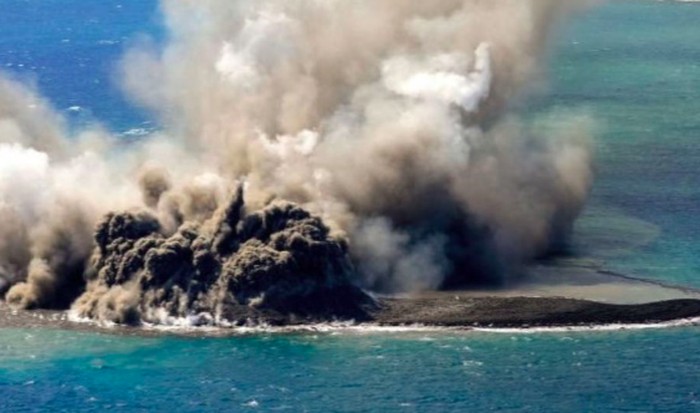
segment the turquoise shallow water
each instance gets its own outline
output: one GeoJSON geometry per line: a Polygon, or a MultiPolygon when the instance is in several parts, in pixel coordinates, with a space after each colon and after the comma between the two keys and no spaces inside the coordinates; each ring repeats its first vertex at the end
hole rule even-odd
{"type": "MultiPolygon", "coordinates": [[[[552,69],[553,81],[550,94],[543,99],[543,110],[550,106],[583,107],[597,119],[600,129],[598,140],[598,177],[589,209],[589,216],[604,214],[632,217],[657,227],[658,236],[641,247],[613,257],[607,256],[606,265],[621,271],[688,285],[700,286],[700,245],[697,241],[700,227],[700,139],[700,4],[689,3],[639,1],[618,1],[610,4],[580,19],[561,39],[557,48],[552,69]]],[[[620,240],[634,234],[619,233],[620,240]]],[[[579,225],[585,227],[589,222],[585,217],[579,225]]]]}
{"type": "MultiPolygon", "coordinates": [[[[137,338],[54,331],[0,330],[0,412],[63,411],[228,411],[393,412],[499,411],[514,412],[700,412],[700,330],[694,328],[636,331],[517,334],[470,333],[338,334],[261,335],[220,339],[137,338]]],[[[603,261],[607,267],[671,282],[700,286],[700,183],[700,4],[650,1],[616,1],[580,18],[562,33],[554,50],[549,89],[528,104],[534,114],[547,113],[558,107],[578,108],[592,113],[599,123],[598,178],[589,209],[578,225],[576,253],[603,261]]],[[[151,126],[144,114],[128,106],[112,80],[113,69],[125,47],[140,33],[159,35],[155,1],[89,2],[82,0],[3,0],[0,9],[0,68],[36,82],[37,88],[77,125],[98,119],[116,132],[151,126]],[[80,105],[81,111],[67,110],[80,105]]]]}
{"type": "Polygon", "coordinates": [[[512,412],[700,412],[700,353],[696,352],[698,328],[663,330],[544,334],[447,333],[263,335],[221,339],[135,338],[115,337],[69,332],[6,330],[0,333],[0,411],[166,411],[415,412],[505,411],[512,412]]]}

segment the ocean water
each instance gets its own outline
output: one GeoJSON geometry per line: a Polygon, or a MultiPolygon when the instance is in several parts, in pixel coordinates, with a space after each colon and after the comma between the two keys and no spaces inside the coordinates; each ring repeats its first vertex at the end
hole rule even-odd
{"type": "Polygon", "coordinates": [[[666,330],[543,334],[491,333],[368,333],[264,335],[214,339],[157,338],[153,339],[105,336],[70,332],[9,330],[0,334],[0,410],[4,412],[24,411],[76,412],[103,411],[164,412],[237,411],[342,412],[626,412],[700,412],[700,353],[696,352],[698,329],[670,329],[666,330]]]}
{"type": "Polygon", "coordinates": [[[598,244],[599,237],[580,240],[592,255],[603,258],[607,267],[626,273],[685,285],[700,286],[700,219],[700,108],[700,4],[696,2],[618,1],[601,8],[577,22],[560,41],[555,53],[552,75],[551,93],[543,98],[542,109],[549,106],[580,107],[589,111],[599,124],[598,149],[598,176],[587,215],[579,223],[580,233],[589,235],[591,226],[602,225],[607,243],[598,244]]]}
{"type": "MultiPolygon", "coordinates": [[[[476,411],[536,412],[700,412],[700,330],[696,326],[653,330],[565,332],[361,332],[262,334],[226,338],[130,337],[47,330],[0,329],[0,412],[166,411],[453,412],[476,411]]],[[[607,268],[668,282],[700,286],[700,151],[700,4],[691,2],[629,1],[618,0],[580,17],[562,31],[551,53],[550,82],[526,103],[533,117],[568,107],[589,112],[598,122],[598,177],[591,202],[576,231],[574,254],[597,260],[607,268]]],[[[122,52],[131,44],[149,36],[157,43],[162,36],[156,1],[2,0],[0,7],[0,69],[34,84],[76,127],[97,120],[118,133],[133,134],[142,129],[155,128],[148,115],[129,105],[120,93],[114,75],[122,52]]]]}

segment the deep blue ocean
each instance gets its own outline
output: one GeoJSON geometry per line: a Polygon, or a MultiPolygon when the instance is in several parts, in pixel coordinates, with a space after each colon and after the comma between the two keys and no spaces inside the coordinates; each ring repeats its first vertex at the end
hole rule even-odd
{"type": "MultiPolygon", "coordinates": [[[[262,334],[223,338],[129,337],[63,331],[0,329],[0,412],[81,412],[110,410],[124,412],[275,411],[306,412],[700,412],[700,327],[641,330],[569,332],[361,332],[262,334]]],[[[700,287],[700,54],[700,3],[618,0],[579,17],[562,30],[551,53],[548,84],[522,105],[533,116],[566,108],[589,112],[598,122],[598,177],[590,205],[576,228],[576,253],[599,260],[606,268],[668,282],[700,287]]],[[[164,37],[154,0],[108,1],[66,0],[0,0],[0,69],[30,83],[70,120],[73,127],[99,121],[117,133],[156,127],[144,113],[129,104],[121,93],[113,73],[125,48],[147,35],[158,43],[164,37]]]]}

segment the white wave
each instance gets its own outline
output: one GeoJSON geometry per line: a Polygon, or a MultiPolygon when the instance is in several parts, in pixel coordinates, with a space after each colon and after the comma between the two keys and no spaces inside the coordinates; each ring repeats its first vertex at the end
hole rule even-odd
{"type": "Polygon", "coordinates": [[[139,137],[149,135],[154,130],[147,128],[132,128],[121,133],[122,136],[133,137],[139,137]]]}
{"type": "Polygon", "coordinates": [[[65,313],[67,321],[77,324],[82,324],[89,325],[102,328],[114,328],[119,326],[118,324],[110,321],[99,321],[95,320],[85,317],[80,316],[75,310],[70,310],[65,313]]]}
{"type": "Polygon", "coordinates": [[[690,318],[674,320],[665,322],[649,323],[615,324],[586,325],[578,326],[548,327],[531,327],[527,326],[518,328],[509,328],[489,327],[485,328],[477,327],[473,328],[473,331],[502,333],[534,333],[589,332],[603,332],[616,331],[637,330],[660,329],[680,327],[685,327],[700,326],[700,316],[694,318],[690,318]]]}
{"type": "MultiPolygon", "coordinates": [[[[528,334],[557,333],[627,331],[691,327],[700,326],[700,317],[681,319],[666,322],[648,323],[611,324],[549,327],[524,326],[515,328],[509,327],[485,327],[463,326],[451,327],[416,324],[389,326],[370,323],[360,323],[353,321],[345,321],[287,326],[275,326],[250,320],[245,325],[235,325],[231,322],[214,317],[208,314],[200,314],[183,317],[165,316],[164,311],[157,323],[144,323],[138,328],[146,332],[159,332],[177,334],[193,334],[209,336],[224,336],[276,334],[313,333],[336,335],[341,334],[397,334],[420,333],[448,333],[452,334],[475,333],[528,334]]],[[[121,326],[112,322],[97,321],[81,317],[70,311],[67,317],[68,321],[92,325],[103,328],[117,328],[121,326]]]]}

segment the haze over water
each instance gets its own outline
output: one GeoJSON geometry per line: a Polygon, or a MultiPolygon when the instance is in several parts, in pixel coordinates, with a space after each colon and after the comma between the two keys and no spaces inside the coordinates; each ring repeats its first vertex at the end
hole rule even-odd
{"type": "MultiPolygon", "coordinates": [[[[700,344],[698,328],[660,330],[521,334],[415,332],[408,334],[369,333],[266,335],[220,339],[145,338],[115,337],[71,332],[0,330],[0,411],[166,411],[409,411],[424,412],[500,410],[511,411],[626,411],[685,412],[700,411],[700,359],[693,350],[700,344]]],[[[576,20],[575,25],[562,33],[553,54],[550,81],[532,108],[533,115],[560,107],[585,108],[599,121],[598,176],[590,206],[578,225],[575,251],[582,257],[602,261],[605,267],[666,282],[700,287],[700,220],[700,144],[700,7],[697,3],[617,1],[576,20]]],[[[0,17],[0,67],[38,81],[38,89],[76,124],[99,120],[129,138],[155,126],[122,99],[112,80],[113,65],[138,32],[159,33],[154,2],[104,2],[4,0],[0,17]]]]}
{"type": "Polygon", "coordinates": [[[568,36],[561,40],[555,56],[552,93],[546,103],[568,105],[577,103],[590,109],[602,123],[598,156],[598,174],[588,216],[621,215],[645,222],[599,221],[584,219],[578,223],[583,235],[600,225],[609,230],[610,244],[594,245],[598,238],[585,243],[598,254],[608,257],[607,264],[624,272],[675,283],[700,286],[700,246],[697,242],[700,224],[696,218],[700,212],[700,147],[697,143],[700,133],[700,32],[697,22],[700,15],[700,8],[696,3],[642,2],[615,2],[596,11],[586,18],[578,20],[568,36]]]}

